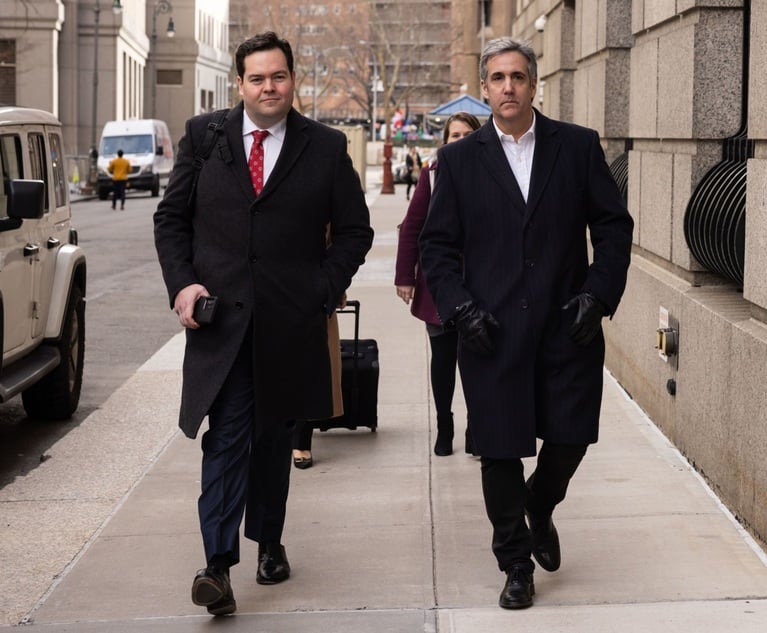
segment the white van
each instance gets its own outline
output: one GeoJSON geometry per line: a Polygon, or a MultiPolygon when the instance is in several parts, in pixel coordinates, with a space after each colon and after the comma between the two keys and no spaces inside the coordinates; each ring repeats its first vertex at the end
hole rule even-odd
{"type": "Polygon", "coordinates": [[[167,125],[164,121],[153,119],[135,119],[120,121],[110,121],[105,124],[102,133],[97,161],[98,173],[98,183],[97,187],[98,197],[105,201],[112,189],[112,178],[107,169],[110,161],[117,156],[117,151],[123,149],[124,157],[131,162],[131,170],[128,180],[128,189],[149,190],[154,198],[159,196],[161,180],[166,183],[174,162],[173,145],[167,125]]]}

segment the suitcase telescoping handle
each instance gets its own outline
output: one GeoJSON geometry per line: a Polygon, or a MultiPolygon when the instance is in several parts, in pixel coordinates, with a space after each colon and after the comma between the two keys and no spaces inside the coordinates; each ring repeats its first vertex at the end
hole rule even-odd
{"type": "Polygon", "coordinates": [[[353,354],[352,363],[353,370],[352,373],[352,407],[353,411],[357,411],[359,392],[358,378],[359,348],[359,331],[360,309],[360,302],[357,300],[347,300],[344,308],[338,308],[336,312],[343,313],[352,313],[355,315],[354,322],[353,354]]]}
{"type": "Polygon", "coordinates": [[[347,300],[344,308],[338,308],[336,312],[343,313],[354,313],[355,317],[354,326],[354,353],[356,358],[358,351],[357,347],[359,339],[359,328],[360,302],[357,300],[347,300]]]}

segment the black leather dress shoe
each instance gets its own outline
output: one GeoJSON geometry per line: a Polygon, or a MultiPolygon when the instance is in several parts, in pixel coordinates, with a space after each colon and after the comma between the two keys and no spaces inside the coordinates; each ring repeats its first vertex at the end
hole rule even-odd
{"type": "Polygon", "coordinates": [[[506,582],[499,599],[499,606],[506,609],[519,609],[531,607],[533,603],[532,598],[535,592],[533,580],[533,573],[528,571],[521,565],[514,565],[508,572],[506,582]]]}
{"type": "Polygon", "coordinates": [[[220,570],[214,567],[209,567],[198,571],[193,582],[191,596],[194,604],[207,607],[209,613],[213,615],[225,615],[233,613],[236,609],[236,604],[231,586],[228,572],[220,570]]]}
{"type": "Polygon", "coordinates": [[[535,559],[544,570],[551,572],[555,571],[560,567],[561,561],[561,553],[558,535],[551,516],[539,517],[528,513],[528,520],[531,533],[532,543],[532,553],[535,559]]]}
{"type": "Polygon", "coordinates": [[[275,584],[287,580],[290,575],[290,566],[286,556],[285,548],[281,544],[275,543],[259,544],[258,559],[259,561],[256,580],[258,584],[268,585],[275,584]]]}

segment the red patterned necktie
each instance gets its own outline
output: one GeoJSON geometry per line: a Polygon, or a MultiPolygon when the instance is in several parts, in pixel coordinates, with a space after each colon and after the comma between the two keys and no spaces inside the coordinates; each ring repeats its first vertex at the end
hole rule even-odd
{"type": "Polygon", "coordinates": [[[250,153],[248,161],[248,165],[251,179],[256,195],[260,194],[264,185],[264,156],[263,141],[269,132],[265,130],[254,130],[252,133],[254,140],[250,153]]]}

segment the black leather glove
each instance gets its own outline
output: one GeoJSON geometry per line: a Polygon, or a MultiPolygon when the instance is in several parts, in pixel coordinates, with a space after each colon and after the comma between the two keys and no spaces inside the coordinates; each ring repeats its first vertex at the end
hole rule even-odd
{"type": "Polygon", "coordinates": [[[500,325],[491,314],[470,301],[459,306],[453,318],[457,332],[463,345],[470,351],[483,356],[489,356],[493,354],[495,347],[493,340],[493,333],[500,329],[500,325]]]}
{"type": "Polygon", "coordinates": [[[599,330],[603,316],[605,316],[607,312],[606,306],[592,294],[588,291],[575,296],[562,307],[563,311],[575,307],[577,310],[574,320],[570,327],[568,332],[575,342],[584,346],[591,342],[599,330]]]}

